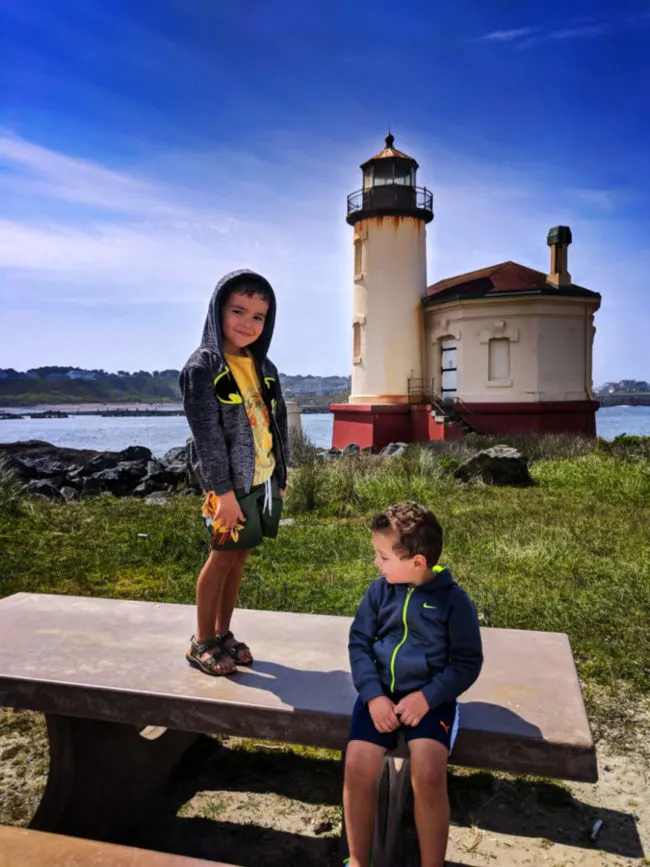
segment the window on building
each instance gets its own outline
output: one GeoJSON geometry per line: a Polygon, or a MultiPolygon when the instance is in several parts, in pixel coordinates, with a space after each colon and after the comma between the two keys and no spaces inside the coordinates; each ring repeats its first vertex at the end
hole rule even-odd
{"type": "Polygon", "coordinates": [[[360,358],[361,354],[361,324],[358,322],[353,322],[353,358],[360,358]]]}
{"type": "Polygon", "coordinates": [[[364,241],[359,238],[354,240],[354,273],[356,277],[363,275],[363,251],[364,241]]]}
{"type": "Polygon", "coordinates": [[[494,338],[489,340],[488,380],[492,381],[505,380],[510,378],[510,340],[507,338],[494,338]]]}

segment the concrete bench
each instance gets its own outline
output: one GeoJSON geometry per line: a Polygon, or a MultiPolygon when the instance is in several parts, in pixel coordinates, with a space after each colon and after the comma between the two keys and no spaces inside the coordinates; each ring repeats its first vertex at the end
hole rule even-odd
{"type": "Polygon", "coordinates": [[[0,826],[0,867],[234,867],[225,864],[112,844],[15,827],[0,826]]]}
{"type": "MultiPolygon", "coordinates": [[[[0,705],[40,710],[46,714],[50,746],[50,771],[44,796],[31,824],[32,828],[108,840],[113,829],[134,818],[199,734],[231,735],[344,750],[356,693],[350,679],[347,646],[350,618],[237,609],[233,625],[235,633],[251,643],[256,659],[254,667],[227,678],[210,678],[189,666],[183,656],[196,619],[193,606],[184,605],[20,593],[0,600],[0,705]]],[[[485,664],[479,681],[462,697],[460,729],[451,760],[457,765],[589,782],[597,781],[595,751],[568,639],[564,634],[500,629],[483,629],[485,664]]],[[[392,759],[386,763],[377,827],[377,847],[389,853],[408,777],[408,766],[392,759]]]]}

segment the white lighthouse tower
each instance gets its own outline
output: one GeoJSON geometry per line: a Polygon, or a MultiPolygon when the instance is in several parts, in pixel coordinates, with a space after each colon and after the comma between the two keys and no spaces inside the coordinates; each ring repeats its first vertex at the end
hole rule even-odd
{"type": "Polygon", "coordinates": [[[379,448],[391,441],[412,439],[412,412],[409,403],[409,387],[416,390],[423,377],[423,331],[422,300],[427,290],[426,257],[426,226],[433,218],[433,195],[425,188],[418,188],[416,176],[418,168],[416,160],[394,148],[394,136],[389,133],[385,139],[385,148],[362,164],[362,189],[348,195],[347,222],[354,227],[354,282],[352,316],[352,361],[351,394],[348,404],[333,405],[334,421],[333,445],[341,447],[353,441],[362,447],[374,446],[379,448]]]}

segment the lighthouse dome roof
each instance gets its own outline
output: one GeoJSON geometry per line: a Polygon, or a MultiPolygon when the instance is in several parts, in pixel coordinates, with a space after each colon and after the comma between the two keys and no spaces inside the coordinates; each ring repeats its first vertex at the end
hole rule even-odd
{"type": "Polygon", "coordinates": [[[412,157],[394,147],[394,136],[390,133],[388,133],[385,138],[385,147],[362,164],[361,168],[375,161],[385,159],[394,158],[407,160],[413,163],[417,169],[418,166],[416,160],[412,157]]]}

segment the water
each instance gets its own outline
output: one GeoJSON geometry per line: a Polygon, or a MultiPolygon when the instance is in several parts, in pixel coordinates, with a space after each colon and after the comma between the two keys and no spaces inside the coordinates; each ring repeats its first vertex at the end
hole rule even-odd
{"type": "MultiPolygon", "coordinates": [[[[131,445],[142,445],[150,448],[155,456],[161,456],[170,448],[184,444],[190,432],[184,416],[118,417],[104,418],[100,416],[72,415],[67,418],[57,419],[30,419],[0,420],[0,442],[14,442],[24,440],[44,440],[54,445],[103,451],[119,451],[131,445]]],[[[622,433],[650,436],[650,407],[608,407],[598,410],[596,419],[598,435],[609,440],[622,433]]],[[[331,446],[333,418],[330,413],[302,415],[303,432],[319,447],[327,448],[331,446]]]]}
{"type": "MultiPolygon", "coordinates": [[[[93,415],[72,415],[66,418],[0,420],[0,443],[30,440],[42,440],[57,446],[102,451],[119,451],[131,445],[140,445],[148,447],[156,457],[160,457],[169,449],[183,444],[191,434],[185,416],[125,416],[107,418],[93,415]]],[[[327,448],[331,447],[333,418],[330,413],[322,414],[307,414],[302,416],[303,431],[317,446],[327,448]]]]}

